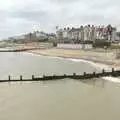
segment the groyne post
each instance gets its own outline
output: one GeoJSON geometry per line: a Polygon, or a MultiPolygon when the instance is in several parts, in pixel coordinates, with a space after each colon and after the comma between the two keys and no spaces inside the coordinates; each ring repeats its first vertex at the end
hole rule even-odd
{"type": "Polygon", "coordinates": [[[96,76],[96,72],[93,72],[93,76],[96,76]]]}
{"type": "MultiPolygon", "coordinates": [[[[95,86],[96,80],[97,79],[93,79],[93,86],[95,86]]],[[[95,77],[96,76],[96,72],[93,72],[93,76],[95,77]]]]}
{"type": "Polygon", "coordinates": [[[76,73],[73,73],[73,76],[76,76],[76,73]]]}
{"type": "Polygon", "coordinates": [[[20,79],[22,82],[22,75],[20,75],[20,79]]]}
{"type": "Polygon", "coordinates": [[[86,72],[84,72],[84,78],[86,76],[86,72]]]}
{"type": "Polygon", "coordinates": [[[102,71],[103,75],[105,72],[104,68],[102,71]]]}
{"type": "Polygon", "coordinates": [[[53,79],[57,79],[57,78],[56,74],[53,74],[53,79]]]}
{"type": "Polygon", "coordinates": [[[112,73],[114,73],[114,68],[112,68],[112,73]]]}
{"type": "Polygon", "coordinates": [[[11,76],[9,74],[8,78],[9,82],[11,80],[11,76]]]}
{"type": "Polygon", "coordinates": [[[34,75],[32,75],[32,80],[34,80],[34,75]]]}
{"type": "Polygon", "coordinates": [[[46,76],[44,75],[43,75],[43,79],[44,81],[46,76]]]}
{"type": "Polygon", "coordinates": [[[66,77],[66,74],[64,74],[64,77],[66,77]]]}

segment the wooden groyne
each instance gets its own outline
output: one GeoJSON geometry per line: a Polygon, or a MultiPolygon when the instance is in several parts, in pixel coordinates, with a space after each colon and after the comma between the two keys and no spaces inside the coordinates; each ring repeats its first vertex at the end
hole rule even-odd
{"type": "Polygon", "coordinates": [[[36,50],[41,48],[30,48],[22,49],[24,48],[20,49],[8,49],[0,50],[0,52],[23,52],[31,50],[36,50]]]}
{"type": "Polygon", "coordinates": [[[65,75],[67,74],[61,75],[57,75],[47,76],[43,75],[42,77],[35,77],[34,75],[30,76],[32,77],[28,79],[24,79],[22,75],[21,74],[19,79],[12,79],[11,75],[10,77],[9,75],[7,80],[0,80],[0,82],[14,82],[25,81],[23,82],[28,81],[45,81],[56,80],[65,79],[66,78],[80,80],[89,79],[103,77],[108,76],[112,76],[116,77],[120,76],[120,70],[116,70],[116,72],[112,67],[112,71],[108,72],[103,69],[101,73],[95,73],[97,72],[89,73],[84,72],[82,75],[78,75],[74,73],[71,75],[65,75]]]}

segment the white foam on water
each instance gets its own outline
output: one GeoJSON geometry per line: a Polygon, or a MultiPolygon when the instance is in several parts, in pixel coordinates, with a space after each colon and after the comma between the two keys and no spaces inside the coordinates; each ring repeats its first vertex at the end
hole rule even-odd
{"type": "MultiPolygon", "coordinates": [[[[64,58],[62,59],[65,59],[70,60],[76,62],[82,62],[90,64],[98,69],[102,70],[103,69],[108,70],[106,71],[111,71],[112,67],[109,66],[104,64],[98,63],[97,63],[90,61],[82,59],[74,59],[70,58],[72,59],[64,58]]],[[[120,78],[112,77],[102,77],[102,79],[113,82],[120,83],[120,78]]],[[[116,67],[116,69],[117,69],[117,68],[116,67]]]]}
{"type": "Polygon", "coordinates": [[[25,52],[23,53],[27,55],[37,56],[41,56],[43,55],[33,53],[31,52],[25,52]]]}
{"type": "Polygon", "coordinates": [[[67,59],[75,62],[82,62],[90,64],[95,67],[101,70],[103,69],[107,70],[111,70],[111,67],[107,65],[99,63],[97,63],[90,61],[82,59],[67,59]]]}
{"type": "Polygon", "coordinates": [[[112,77],[102,77],[102,79],[113,82],[120,83],[120,78],[112,77]]]}
{"type": "MultiPolygon", "coordinates": [[[[98,63],[95,63],[91,61],[84,60],[82,59],[83,60],[79,59],[81,60],[77,59],[69,59],[75,62],[83,62],[88,63],[99,69],[103,69],[107,70],[107,71],[112,69],[110,66],[98,63]]],[[[112,77],[102,77],[102,79],[113,82],[120,83],[120,78],[112,77]]],[[[116,67],[116,69],[117,69],[117,68],[116,67]]]]}

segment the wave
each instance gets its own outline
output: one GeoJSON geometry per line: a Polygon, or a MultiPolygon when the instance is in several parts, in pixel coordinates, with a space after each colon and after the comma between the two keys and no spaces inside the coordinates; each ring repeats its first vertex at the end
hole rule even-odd
{"type": "Polygon", "coordinates": [[[109,66],[104,64],[92,62],[92,61],[81,59],[67,59],[75,62],[82,62],[90,64],[98,69],[103,70],[101,69],[109,70],[113,69],[109,66]]]}
{"type": "MultiPolygon", "coordinates": [[[[83,62],[89,64],[90,64],[96,68],[100,70],[105,69],[107,71],[111,71],[112,69],[113,68],[108,65],[103,64],[101,63],[97,63],[90,61],[82,59],[77,59],[69,58],[55,57],[49,57],[51,58],[55,58],[60,59],[69,60],[75,62],[83,62]]],[[[113,77],[109,76],[110,77],[103,77],[101,78],[107,81],[115,82],[116,83],[120,83],[120,78],[113,77]]],[[[118,69],[116,68],[115,68],[116,70],[118,69]]]]}
{"type": "MultiPolygon", "coordinates": [[[[109,66],[104,64],[92,62],[93,61],[89,61],[81,59],[68,59],[75,62],[84,62],[90,64],[95,67],[99,69],[104,69],[108,71],[109,71],[113,68],[109,66]]],[[[101,78],[107,81],[115,82],[116,83],[120,83],[120,78],[113,77],[109,76],[110,77],[103,77],[101,78]]],[[[116,67],[116,69],[117,69],[117,68],[116,67]]]]}
{"type": "Polygon", "coordinates": [[[102,79],[113,82],[120,83],[120,78],[112,77],[102,77],[102,79]]]}

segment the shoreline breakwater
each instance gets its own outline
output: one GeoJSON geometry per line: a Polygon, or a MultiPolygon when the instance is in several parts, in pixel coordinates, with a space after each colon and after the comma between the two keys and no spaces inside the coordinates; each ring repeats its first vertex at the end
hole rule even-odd
{"type": "Polygon", "coordinates": [[[80,80],[89,79],[89,80],[93,78],[107,77],[108,76],[116,77],[120,76],[120,70],[114,70],[114,69],[113,67],[111,71],[105,71],[103,68],[102,72],[96,73],[98,72],[88,73],[84,72],[83,74],[79,75],[78,75],[75,73],[72,74],[74,75],[66,75],[68,74],[60,75],[54,75],[56,74],[49,76],[44,75],[41,77],[35,77],[33,74],[32,77],[28,79],[24,79],[22,75],[21,74],[19,79],[11,79],[13,78],[9,75],[7,80],[0,80],[0,82],[14,82],[25,81],[23,82],[28,81],[44,81],[57,80],[69,78],[70,79],[80,80]]]}

